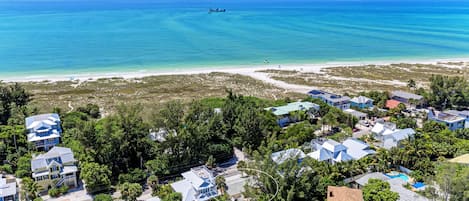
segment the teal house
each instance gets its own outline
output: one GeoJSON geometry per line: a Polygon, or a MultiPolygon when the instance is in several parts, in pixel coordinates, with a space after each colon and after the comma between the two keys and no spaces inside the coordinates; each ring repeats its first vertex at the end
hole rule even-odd
{"type": "Polygon", "coordinates": [[[297,119],[289,114],[293,113],[291,112],[302,111],[306,111],[304,112],[313,111],[318,111],[320,108],[320,106],[314,103],[308,102],[294,102],[283,106],[265,108],[265,110],[271,111],[276,117],[277,115],[277,123],[278,123],[280,127],[284,127],[288,125],[297,121],[297,119]]]}

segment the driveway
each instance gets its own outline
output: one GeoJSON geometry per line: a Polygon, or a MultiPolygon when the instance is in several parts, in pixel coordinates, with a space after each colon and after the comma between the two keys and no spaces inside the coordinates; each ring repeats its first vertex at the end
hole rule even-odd
{"type": "Polygon", "coordinates": [[[78,188],[70,189],[68,193],[57,198],[52,198],[48,195],[42,196],[43,201],[44,200],[53,201],[92,201],[93,199],[91,195],[87,194],[86,190],[84,189],[83,189],[82,185],[78,188]]]}

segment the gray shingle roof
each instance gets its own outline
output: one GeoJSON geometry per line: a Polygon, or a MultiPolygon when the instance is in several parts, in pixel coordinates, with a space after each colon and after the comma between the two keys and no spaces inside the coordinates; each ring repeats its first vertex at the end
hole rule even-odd
{"type": "Polygon", "coordinates": [[[280,164],[290,159],[297,157],[300,159],[304,158],[306,156],[302,150],[294,148],[290,148],[292,149],[289,149],[277,152],[271,154],[271,158],[275,163],[280,164]]]}
{"type": "Polygon", "coordinates": [[[39,155],[35,157],[31,160],[31,167],[32,171],[39,169],[48,167],[48,166],[51,162],[48,163],[48,159],[56,158],[59,157],[62,163],[66,163],[73,162],[75,161],[73,153],[70,148],[60,147],[54,147],[46,153],[44,154],[39,155]]]}
{"type": "Polygon", "coordinates": [[[404,98],[409,100],[410,99],[419,100],[423,99],[423,97],[419,95],[403,91],[393,91],[392,93],[392,97],[395,97],[393,96],[404,98]]]}
{"type": "Polygon", "coordinates": [[[369,179],[378,179],[383,181],[387,181],[390,185],[391,189],[391,191],[396,192],[400,195],[399,201],[428,201],[428,199],[418,194],[407,189],[402,185],[406,184],[407,183],[403,180],[399,178],[394,178],[392,179],[382,173],[378,172],[374,172],[374,173],[365,174],[365,175],[354,181],[357,183],[361,186],[363,186],[367,184],[369,179]]]}

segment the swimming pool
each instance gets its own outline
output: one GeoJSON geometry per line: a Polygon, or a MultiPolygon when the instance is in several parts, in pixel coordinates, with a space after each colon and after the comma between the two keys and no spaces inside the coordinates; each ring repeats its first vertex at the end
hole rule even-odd
{"type": "Polygon", "coordinates": [[[391,178],[399,178],[407,182],[409,182],[409,178],[406,174],[400,173],[396,175],[393,175],[387,174],[385,175],[391,178]]]}

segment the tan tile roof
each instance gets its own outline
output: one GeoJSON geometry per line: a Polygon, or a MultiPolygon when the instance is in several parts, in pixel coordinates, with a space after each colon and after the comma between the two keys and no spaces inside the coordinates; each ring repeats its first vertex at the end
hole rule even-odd
{"type": "Polygon", "coordinates": [[[360,189],[354,189],[346,187],[342,187],[328,186],[327,193],[327,201],[363,201],[363,197],[362,192],[360,189]]]}

